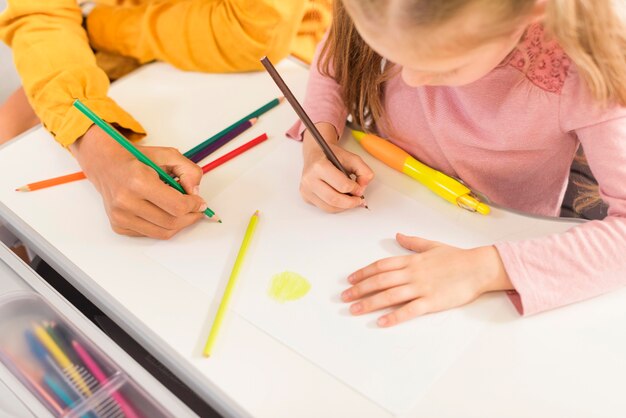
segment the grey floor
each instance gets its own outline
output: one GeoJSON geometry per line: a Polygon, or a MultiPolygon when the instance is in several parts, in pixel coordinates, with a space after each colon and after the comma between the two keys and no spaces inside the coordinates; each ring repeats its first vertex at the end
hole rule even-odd
{"type": "MultiPolygon", "coordinates": [[[[3,103],[10,94],[20,85],[20,81],[14,67],[11,52],[9,48],[4,43],[0,42],[0,103],[3,103]]],[[[0,11],[4,10],[6,6],[6,0],[0,0],[0,11]]]]}

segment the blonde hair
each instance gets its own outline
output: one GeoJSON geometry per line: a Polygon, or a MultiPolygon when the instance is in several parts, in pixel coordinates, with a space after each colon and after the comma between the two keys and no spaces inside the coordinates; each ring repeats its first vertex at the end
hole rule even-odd
{"type": "Polygon", "coordinates": [[[547,4],[547,14],[545,24],[546,29],[553,35],[574,63],[588,86],[594,98],[604,105],[617,104],[626,107],[626,30],[617,3],[613,0],[596,0],[592,1],[578,0],[549,0],[547,4]]]}
{"type": "MultiPolygon", "coordinates": [[[[548,33],[554,37],[570,58],[595,99],[601,104],[626,106],[626,29],[614,0],[547,0],[544,26],[548,33]]],[[[384,110],[383,83],[392,76],[393,67],[367,45],[359,35],[341,0],[336,0],[334,4],[334,16],[328,39],[323,48],[318,66],[320,72],[335,79],[341,87],[342,100],[354,121],[368,131],[383,123],[384,110]]],[[[445,23],[471,5],[478,5],[493,13],[493,24],[488,32],[480,34],[469,40],[477,44],[491,37],[501,36],[505,27],[509,27],[531,13],[538,0],[404,0],[404,19],[415,25],[433,27],[445,23]]],[[[355,6],[372,16],[384,16],[384,0],[354,0],[355,6]]],[[[586,200],[592,204],[594,200],[586,200]]]]}

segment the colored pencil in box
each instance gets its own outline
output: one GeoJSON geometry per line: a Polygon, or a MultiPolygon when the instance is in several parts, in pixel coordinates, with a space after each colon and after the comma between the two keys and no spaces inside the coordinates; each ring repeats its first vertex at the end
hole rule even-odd
{"type": "Polygon", "coordinates": [[[69,370],[70,377],[76,382],[78,387],[83,394],[90,396],[92,393],[86,382],[74,369],[73,364],[65,353],[60,348],[42,326],[36,325],[34,328],[34,332],[37,338],[57,363],[61,369],[69,370]]]}
{"type": "Polygon", "coordinates": [[[188,158],[195,163],[198,163],[205,158],[217,150],[228,143],[253,126],[258,120],[258,118],[253,118],[236,126],[234,129],[227,133],[217,140],[189,157],[188,158]]]}
{"type": "Polygon", "coordinates": [[[250,141],[228,153],[217,159],[203,166],[202,167],[203,173],[205,174],[243,153],[268,139],[266,132],[258,137],[250,141]]]}
{"type": "Polygon", "coordinates": [[[184,153],[185,157],[189,158],[217,140],[227,133],[234,129],[237,126],[251,119],[259,117],[280,104],[285,100],[282,96],[278,98],[274,99],[264,105],[251,113],[245,116],[239,120],[216,134],[184,153]]]}
{"type": "Polygon", "coordinates": [[[57,345],[67,356],[73,364],[81,365],[79,359],[73,351],[70,346],[68,341],[62,337],[58,331],[58,325],[53,322],[44,322],[43,325],[46,331],[57,345]]]}
{"type": "MultiPolygon", "coordinates": [[[[118,131],[109,124],[103,120],[81,102],[75,99],[74,106],[112,138],[115,140],[141,162],[148,166],[158,173],[159,177],[175,189],[184,194],[186,193],[182,186],[176,181],[160,167],[153,162],[139,150],[118,131]]],[[[208,207],[204,212],[209,218],[214,218],[219,222],[221,222],[214,212],[208,207]]]]}
{"type": "Polygon", "coordinates": [[[7,352],[0,350],[0,358],[9,370],[17,377],[26,382],[35,393],[36,396],[47,406],[53,410],[59,415],[63,414],[64,410],[62,406],[55,400],[53,396],[44,389],[30,373],[25,370],[22,365],[18,364],[15,358],[7,352]]]}
{"type": "MultiPolygon", "coordinates": [[[[109,380],[106,375],[97,363],[86,350],[76,341],[72,341],[72,346],[87,368],[102,386],[109,380]]],[[[112,392],[111,396],[118,404],[127,418],[138,418],[138,415],[125,398],[119,393],[116,391],[112,392]]]]}

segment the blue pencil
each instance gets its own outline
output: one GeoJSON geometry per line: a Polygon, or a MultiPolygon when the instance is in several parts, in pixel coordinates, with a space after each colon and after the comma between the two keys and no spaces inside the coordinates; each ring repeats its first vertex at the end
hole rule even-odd
{"type": "Polygon", "coordinates": [[[70,407],[74,402],[69,395],[61,386],[52,376],[45,374],[43,380],[44,382],[64,405],[65,406],[70,407]]]}

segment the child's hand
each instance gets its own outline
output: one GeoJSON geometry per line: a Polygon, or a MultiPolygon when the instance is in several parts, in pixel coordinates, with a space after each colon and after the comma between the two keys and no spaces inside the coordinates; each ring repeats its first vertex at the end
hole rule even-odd
{"type": "Polygon", "coordinates": [[[391,307],[396,307],[391,312],[380,317],[377,322],[380,327],[389,327],[421,315],[448,309],[469,303],[485,292],[513,288],[497,251],[493,246],[482,247],[466,250],[415,237],[410,237],[398,234],[396,238],[400,245],[417,253],[412,255],[393,257],[380,260],[350,275],[347,279],[353,286],[342,293],[342,299],[346,302],[358,301],[350,307],[350,311],[354,316],[391,307]]]}
{"type": "Polygon", "coordinates": [[[86,175],[100,193],[113,230],[120,234],[134,236],[145,236],[161,239],[168,239],[181,230],[202,218],[207,205],[198,194],[198,188],[203,171],[173,148],[157,147],[138,147],[145,155],[171,175],[180,179],[180,184],[189,195],[184,195],[164,183],[155,171],[139,161],[125,149],[96,126],[92,126],[84,136],[71,147],[86,175]]]}
{"type": "Polygon", "coordinates": [[[356,207],[365,206],[365,202],[361,197],[374,175],[372,171],[359,156],[346,151],[337,145],[337,135],[334,127],[327,123],[321,123],[316,125],[334,153],[347,171],[355,174],[356,180],[349,179],[328,160],[320,147],[308,131],[304,134],[303,145],[303,151],[304,163],[300,186],[300,192],[304,200],[330,213],[335,213],[356,207]]]}

